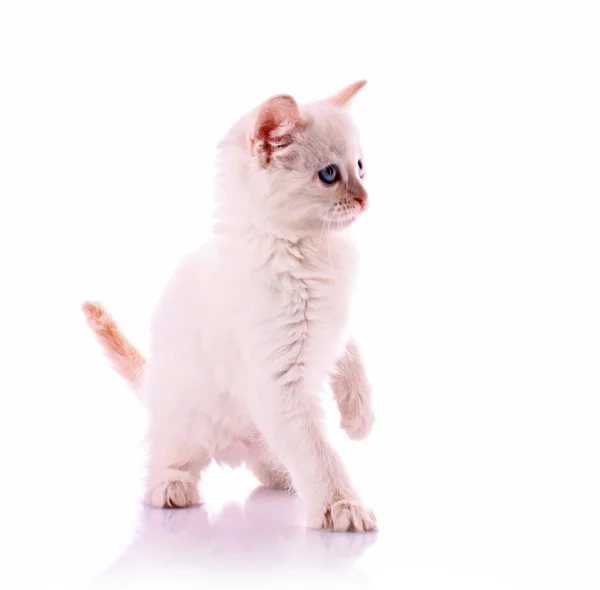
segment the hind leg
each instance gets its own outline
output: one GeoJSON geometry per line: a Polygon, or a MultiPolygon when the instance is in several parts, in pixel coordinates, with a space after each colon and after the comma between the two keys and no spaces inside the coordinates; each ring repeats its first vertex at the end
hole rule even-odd
{"type": "Polygon", "coordinates": [[[276,489],[293,491],[293,486],[291,478],[286,467],[269,452],[257,446],[251,449],[248,454],[246,461],[248,467],[257,479],[265,486],[276,489]]]}
{"type": "Polygon", "coordinates": [[[146,495],[146,502],[156,507],[165,508],[182,508],[201,503],[201,498],[197,488],[201,472],[211,463],[211,456],[204,450],[175,434],[162,432],[159,434],[150,432],[150,459],[146,495]]]}
{"type": "Polygon", "coordinates": [[[211,463],[210,438],[202,408],[209,392],[199,385],[200,379],[206,380],[202,374],[199,378],[190,371],[185,371],[177,348],[167,351],[161,348],[155,353],[148,366],[142,397],[146,403],[150,419],[148,436],[149,456],[145,501],[154,507],[181,508],[201,503],[198,485],[201,472],[211,463]]]}

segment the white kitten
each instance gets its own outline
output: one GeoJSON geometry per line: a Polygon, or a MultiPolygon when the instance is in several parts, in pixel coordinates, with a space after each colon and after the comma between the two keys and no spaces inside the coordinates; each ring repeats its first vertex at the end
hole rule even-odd
{"type": "Polygon", "coordinates": [[[88,320],[120,374],[133,385],[148,408],[150,456],[146,501],[157,507],[184,507],[199,502],[198,483],[202,471],[214,460],[234,466],[245,462],[265,485],[296,490],[309,506],[309,526],[340,531],[366,531],[376,529],[375,515],[362,504],[339,457],[325,436],[321,398],[329,378],[342,416],[342,426],[353,439],[368,435],[373,423],[370,389],[356,344],[347,334],[348,311],[356,272],[356,251],[346,230],[366,208],[361,146],[346,106],[365,83],[357,82],[328,99],[300,106],[289,96],[276,96],[240,120],[221,142],[215,235],[211,242],[185,258],[167,287],[153,319],[151,354],[148,363],[126,339],[101,305],[85,303],[88,320]]]}

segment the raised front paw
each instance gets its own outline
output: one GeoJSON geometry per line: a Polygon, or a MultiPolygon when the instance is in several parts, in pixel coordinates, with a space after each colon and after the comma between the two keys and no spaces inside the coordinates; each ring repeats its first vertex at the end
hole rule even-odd
{"type": "Polygon", "coordinates": [[[357,502],[349,500],[341,500],[324,505],[326,506],[322,509],[315,511],[309,521],[309,526],[318,529],[324,529],[337,532],[360,532],[375,531],[377,527],[376,517],[372,511],[363,505],[357,502]]]}
{"type": "Polygon", "coordinates": [[[341,426],[352,440],[361,440],[367,437],[371,432],[375,421],[375,417],[371,409],[361,406],[350,411],[346,411],[341,414],[341,426]]]}

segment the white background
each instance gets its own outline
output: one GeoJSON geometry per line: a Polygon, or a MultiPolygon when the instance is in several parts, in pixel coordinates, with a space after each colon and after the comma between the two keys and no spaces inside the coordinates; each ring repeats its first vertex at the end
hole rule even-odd
{"type": "Polygon", "coordinates": [[[293,587],[304,584],[333,587],[581,589],[600,588],[600,22],[597,2],[306,2],[35,2],[4,0],[0,6],[0,363],[0,484],[3,587],[60,588],[122,582],[125,587],[218,587],[240,575],[233,587],[293,587]],[[378,426],[368,442],[352,443],[331,427],[361,492],[379,515],[379,535],[326,535],[304,531],[302,506],[292,499],[257,492],[243,505],[256,483],[246,472],[210,469],[203,491],[209,504],[202,510],[165,513],[140,507],[145,416],[131,392],[108,367],[82,318],[80,303],[89,298],[102,300],[139,348],[148,348],[148,320],[162,286],[181,255],[209,236],[215,142],[240,115],[274,93],[289,92],[301,101],[321,98],[363,76],[370,82],[356,102],[355,114],[364,139],[372,208],[355,229],[364,256],[355,323],[376,392],[378,426]]]}

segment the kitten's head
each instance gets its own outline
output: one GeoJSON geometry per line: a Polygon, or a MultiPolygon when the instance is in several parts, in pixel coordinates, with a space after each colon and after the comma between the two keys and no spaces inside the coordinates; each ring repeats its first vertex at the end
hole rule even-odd
{"type": "Polygon", "coordinates": [[[366,82],[360,80],[327,99],[300,106],[291,96],[281,95],[271,98],[239,122],[221,144],[222,152],[220,175],[222,204],[220,216],[248,220],[254,224],[274,230],[291,231],[298,234],[345,228],[351,225],[368,206],[367,193],[363,185],[365,165],[358,135],[348,111],[350,101],[366,82]]]}

